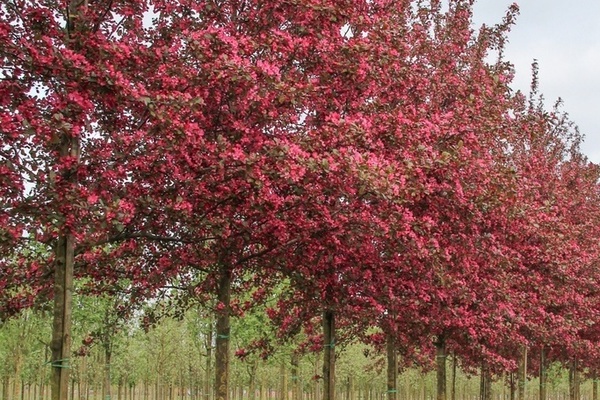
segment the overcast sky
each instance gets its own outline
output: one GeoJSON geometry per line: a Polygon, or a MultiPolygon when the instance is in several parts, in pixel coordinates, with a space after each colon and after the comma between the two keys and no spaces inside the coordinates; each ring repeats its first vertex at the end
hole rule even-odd
{"type": "MultiPolygon", "coordinates": [[[[567,112],[585,136],[585,141],[582,147],[583,153],[596,163],[600,163],[600,0],[521,0],[516,2],[520,9],[520,14],[509,36],[509,42],[506,52],[506,59],[514,64],[516,69],[516,76],[513,86],[528,93],[532,59],[537,59],[539,63],[540,90],[546,99],[547,109],[551,107],[559,96],[564,102],[563,110],[567,112]]],[[[491,24],[500,22],[512,0],[477,0],[474,11],[474,20],[477,26],[483,23],[491,24]]]]}

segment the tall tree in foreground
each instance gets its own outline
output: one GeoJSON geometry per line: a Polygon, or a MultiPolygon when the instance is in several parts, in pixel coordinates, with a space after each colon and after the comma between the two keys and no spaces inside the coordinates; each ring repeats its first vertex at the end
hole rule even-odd
{"type": "MultiPolygon", "coordinates": [[[[34,302],[36,295],[43,299],[54,294],[54,324],[52,346],[52,399],[66,400],[69,369],[72,284],[74,273],[86,276],[87,270],[75,266],[76,260],[89,259],[106,252],[106,248],[91,249],[96,245],[113,241],[131,218],[131,204],[117,188],[130,181],[127,149],[117,146],[142,136],[144,124],[150,118],[149,93],[145,85],[152,81],[159,56],[148,44],[142,22],[149,5],[144,2],[111,2],[101,5],[77,1],[67,2],[7,1],[0,4],[0,116],[2,120],[0,160],[7,178],[14,182],[1,190],[2,202],[2,245],[8,244],[1,262],[2,274],[12,279],[12,290],[8,291],[4,310],[7,315],[34,302]],[[22,250],[35,243],[44,249],[31,258],[22,250]]],[[[108,268],[97,274],[111,272],[108,268]]]]}

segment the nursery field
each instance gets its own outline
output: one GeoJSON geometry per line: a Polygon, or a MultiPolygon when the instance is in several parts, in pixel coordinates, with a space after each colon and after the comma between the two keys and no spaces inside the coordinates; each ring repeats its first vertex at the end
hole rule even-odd
{"type": "Polygon", "coordinates": [[[582,135],[559,103],[548,106],[539,90],[539,67],[533,59],[529,94],[511,89],[514,69],[503,53],[519,10],[515,3],[495,26],[473,25],[473,0],[8,0],[0,2],[0,369],[2,399],[196,399],[383,400],[598,399],[595,383],[600,371],[600,168],[581,152],[582,135]]]}
{"type": "MultiPolygon", "coordinates": [[[[145,331],[132,324],[110,337],[108,345],[101,339],[90,340],[89,332],[102,332],[103,315],[92,315],[103,307],[95,300],[86,303],[79,317],[74,339],[79,348],[71,361],[71,376],[68,398],[80,400],[192,400],[213,399],[214,340],[210,320],[195,312],[189,312],[181,319],[166,319],[152,329],[145,331]]],[[[322,398],[323,383],[321,377],[322,357],[319,352],[300,355],[294,352],[294,345],[280,344],[267,356],[257,354],[232,358],[229,395],[230,400],[318,400],[322,398]]],[[[48,347],[43,341],[49,336],[49,318],[27,312],[21,318],[10,321],[0,329],[0,355],[5,363],[0,376],[2,399],[41,400],[50,398],[48,347]]],[[[339,400],[384,400],[389,398],[383,356],[370,347],[356,342],[344,346],[338,354],[336,391],[339,400]]],[[[400,365],[397,390],[399,399],[416,400],[436,399],[436,373],[429,368],[400,365]]],[[[448,400],[477,400],[481,398],[482,382],[480,370],[461,371],[458,358],[448,357],[448,400]]],[[[569,400],[573,383],[568,370],[556,363],[548,369],[547,400],[569,400]]],[[[516,398],[514,374],[506,373],[495,377],[491,385],[491,400],[510,400],[516,398]]],[[[233,324],[232,331],[234,346],[238,351],[260,332],[259,320],[254,319],[252,326],[242,323],[233,324]]],[[[594,380],[581,376],[580,395],[582,400],[594,399],[594,380]]],[[[527,383],[525,399],[540,400],[539,378],[531,378],[527,383]]]]}

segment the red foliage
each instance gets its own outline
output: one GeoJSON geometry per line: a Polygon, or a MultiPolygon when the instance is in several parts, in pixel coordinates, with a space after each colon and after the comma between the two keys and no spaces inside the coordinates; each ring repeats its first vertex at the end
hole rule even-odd
{"type": "MultiPolygon", "coordinates": [[[[51,285],[52,247],[59,236],[70,232],[77,240],[77,275],[92,278],[97,293],[123,283],[132,303],[141,302],[168,286],[177,286],[192,298],[211,299],[224,278],[231,278],[233,291],[254,293],[245,304],[218,302],[214,311],[241,315],[256,303],[263,303],[282,277],[291,283],[268,312],[284,337],[306,329],[312,340],[316,317],[326,309],[335,311],[344,336],[366,338],[374,326],[395,337],[402,351],[416,359],[430,355],[433,338],[445,337],[449,346],[474,366],[482,356],[499,368],[513,368],[518,345],[559,348],[552,353],[566,358],[582,354],[599,359],[590,349],[597,340],[597,303],[598,169],[578,153],[579,136],[559,112],[549,112],[508,89],[512,71],[503,60],[490,65],[488,55],[501,48],[517,10],[513,6],[501,26],[472,31],[470,1],[452,0],[446,13],[437,2],[419,8],[409,1],[309,1],[297,2],[224,0],[220,6],[189,0],[119,1],[82,9],[77,32],[65,36],[63,11],[52,3],[31,0],[0,5],[0,251],[0,318],[45,298],[51,285]],[[58,151],[64,139],[80,143],[80,158],[58,151]]],[[[316,350],[315,339],[306,344],[316,350]]]]}

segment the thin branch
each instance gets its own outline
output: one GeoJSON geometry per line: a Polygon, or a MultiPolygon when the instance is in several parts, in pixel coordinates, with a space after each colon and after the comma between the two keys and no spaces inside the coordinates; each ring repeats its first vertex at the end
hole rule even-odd
{"type": "Polygon", "coordinates": [[[269,253],[277,249],[279,249],[292,244],[300,240],[296,238],[278,246],[269,247],[264,249],[261,251],[254,253],[251,254],[238,260],[235,264],[236,266],[244,263],[252,259],[260,257],[269,253]]]}
{"type": "Polygon", "coordinates": [[[155,241],[167,243],[174,243],[191,244],[218,239],[215,237],[209,237],[199,238],[191,240],[173,236],[164,236],[141,232],[137,233],[120,233],[115,236],[89,244],[83,248],[77,249],[76,254],[80,254],[86,248],[91,248],[105,245],[131,239],[146,239],[151,241],[155,241]]]}

